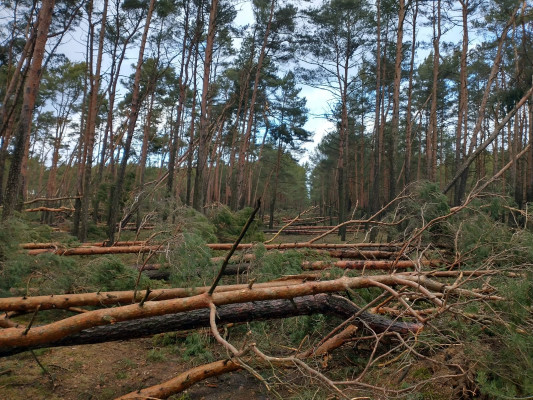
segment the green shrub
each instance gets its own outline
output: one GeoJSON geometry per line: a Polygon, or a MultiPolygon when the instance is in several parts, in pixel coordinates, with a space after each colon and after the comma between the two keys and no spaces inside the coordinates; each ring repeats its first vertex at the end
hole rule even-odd
{"type": "Polygon", "coordinates": [[[274,250],[263,253],[259,248],[258,253],[256,253],[255,269],[262,280],[266,281],[274,279],[284,275],[300,274],[302,270],[301,264],[305,257],[303,253],[298,251],[292,250],[282,252],[274,250]],[[258,258],[257,254],[264,254],[258,258]]]}
{"type": "MultiPolygon", "coordinates": [[[[88,276],[88,284],[97,290],[106,291],[133,290],[135,287],[135,283],[138,277],[138,270],[125,266],[119,258],[115,256],[104,256],[91,261],[85,266],[88,276]]],[[[148,278],[142,275],[139,284],[138,288],[145,288],[150,282],[148,278]]]]}
{"type": "MultiPolygon", "coordinates": [[[[245,208],[235,213],[233,213],[227,206],[221,206],[209,211],[209,217],[216,229],[216,237],[222,242],[233,242],[237,239],[246,223],[253,211],[253,208],[245,208]]],[[[260,228],[260,223],[258,220],[254,220],[248,229],[243,239],[244,242],[259,241],[264,241],[264,235],[260,228]]]]}
{"type": "Polygon", "coordinates": [[[214,278],[217,268],[211,264],[212,251],[206,245],[206,243],[202,237],[194,233],[185,233],[181,236],[181,240],[165,255],[167,264],[170,271],[170,282],[174,285],[188,287],[204,285],[209,282],[214,278]]]}

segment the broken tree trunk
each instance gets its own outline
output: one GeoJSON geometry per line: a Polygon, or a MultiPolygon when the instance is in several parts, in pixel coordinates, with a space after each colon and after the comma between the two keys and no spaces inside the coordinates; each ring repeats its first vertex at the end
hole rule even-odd
{"type": "MultiPolygon", "coordinates": [[[[335,315],[343,319],[348,318],[360,311],[358,307],[343,297],[335,295],[318,294],[300,297],[289,300],[283,299],[219,306],[217,310],[217,323],[223,324],[230,323],[237,323],[284,318],[304,315],[319,314],[335,315]]],[[[52,343],[42,344],[36,347],[50,347],[67,346],[98,343],[144,337],[166,332],[196,329],[209,326],[209,309],[201,309],[192,311],[121,322],[109,325],[91,328],[52,343]]],[[[359,317],[362,327],[366,325],[376,332],[392,331],[404,334],[411,332],[416,333],[422,328],[422,324],[393,321],[378,315],[363,311],[359,317]]],[[[7,349],[0,349],[0,357],[11,355],[28,349],[24,347],[20,348],[15,347],[7,349]]]]}
{"type": "MultiPolygon", "coordinates": [[[[45,242],[43,243],[28,243],[20,244],[20,247],[24,249],[51,249],[64,248],[64,244],[57,242],[45,242]]],[[[115,242],[112,247],[136,246],[147,245],[147,241],[124,241],[120,242],[115,242]]],[[[78,247],[106,247],[109,242],[94,242],[92,243],[83,243],[78,247]]]]}
{"type": "MultiPolygon", "coordinates": [[[[340,244],[314,243],[301,242],[299,243],[292,243],[270,244],[264,245],[265,249],[269,250],[276,249],[296,249],[300,248],[321,249],[348,249],[367,248],[396,251],[401,247],[402,243],[355,243],[351,244],[345,243],[340,244]]],[[[206,245],[213,250],[228,250],[232,248],[233,243],[217,243],[206,245]]],[[[240,244],[237,249],[239,250],[246,249],[251,249],[258,244],[240,244]]]]}
{"type": "Polygon", "coordinates": [[[66,248],[55,248],[57,249],[50,248],[29,250],[28,255],[36,255],[46,253],[51,253],[64,256],[85,255],[117,254],[140,253],[146,253],[155,252],[161,249],[161,245],[143,245],[139,246],[94,247],[81,247],[65,249],[66,248]]]}
{"type": "Polygon", "coordinates": [[[302,268],[305,270],[322,270],[328,268],[356,269],[383,270],[405,269],[410,268],[414,268],[420,265],[429,266],[436,266],[440,264],[436,261],[421,261],[417,262],[409,260],[402,260],[395,263],[392,261],[384,261],[382,260],[378,261],[370,260],[353,260],[351,261],[342,261],[332,262],[326,261],[302,262],[302,268]]]}
{"type": "MultiPolygon", "coordinates": [[[[376,287],[384,288],[396,285],[404,285],[413,286],[419,290],[427,292],[420,284],[419,278],[403,274],[388,274],[369,277],[344,277],[327,281],[307,282],[299,284],[276,287],[245,289],[226,292],[216,292],[211,295],[202,294],[185,298],[157,301],[147,301],[120,307],[100,309],[76,315],[50,324],[29,329],[7,328],[1,331],[0,338],[0,349],[6,350],[13,347],[26,348],[54,342],[92,327],[117,323],[123,321],[207,308],[212,304],[217,306],[266,300],[287,299],[320,293],[331,293],[353,289],[376,287]]],[[[424,285],[434,283],[438,289],[449,289],[452,293],[458,289],[424,279],[424,285]]],[[[428,292],[428,298],[439,306],[443,303],[428,292]]]]}
{"type": "MultiPolygon", "coordinates": [[[[58,242],[40,243],[26,243],[19,245],[24,249],[41,251],[27,252],[31,255],[40,254],[46,252],[58,252],[55,254],[70,255],[109,254],[122,251],[117,250],[109,250],[117,247],[132,247],[129,251],[123,250],[122,252],[126,253],[130,252],[135,253],[141,248],[147,249],[162,246],[155,243],[148,245],[145,241],[126,241],[114,243],[112,247],[107,247],[107,242],[83,243],[80,247],[67,249],[61,247],[64,245],[58,242]],[[96,250],[92,253],[88,253],[94,247],[104,247],[110,251],[107,254],[105,250],[96,250]],[[66,253],[61,253],[60,250],[70,250],[66,253]]],[[[299,249],[366,249],[363,251],[377,251],[375,256],[368,252],[368,257],[381,258],[378,254],[383,254],[383,258],[388,253],[396,251],[400,248],[401,244],[385,243],[328,244],[303,243],[296,243],[270,244],[264,245],[265,249],[270,250],[299,249]],[[380,249],[378,250],[369,250],[371,249],[380,249]]],[[[233,244],[231,243],[216,243],[206,245],[212,250],[230,250],[233,244]]],[[[239,244],[237,250],[251,249],[258,244],[239,244]]],[[[345,259],[350,256],[344,256],[345,259]]],[[[334,257],[337,256],[330,254],[334,257]]]]}
{"type": "Polygon", "coordinates": [[[179,393],[199,382],[210,377],[217,376],[234,371],[240,370],[242,368],[240,364],[228,359],[217,361],[190,369],[170,380],[158,385],[136,391],[120,397],[114,400],[139,399],[165,399],[174,394],[179,393]]]}
{"type": "Polygon", "coordinates": [[[32,208],[23,210],[26,212],[38,212],[42,211],[49,212],[75,212],[74,208],[65,207],[53,208],[42,206],[40,207],[32,208]]]}
{"type": "MultiPolygon", "coordinates": [[[[0,298],[0,311],[5,312],[13,311],[20,312],[34,312],[38,306],[40,311],[54,309],[66,309],[74,307],[93,306],[111,306],[115,305],[137,303],[141,301],[146,293],[143,291],[132,291],[119,291],[87,293],[55,295],[51,295],[28,297],[18,297],[0,298]]],[[[157,289],[151,291],[145,301],[157,301],[188,297],[208,292],[209,287],[205,286],[206,287],[186,288],[157,289]]],[[[320,279],[321,276],[307,275],[301,277],[297,276],[290,276],[274,281],[262,283],[254,283],[253,288],[264,288],[285,286],[299,284],[307,281],[320,279]]],[[[216,292],[223,292],[248,289],[250,284],[237,284],[235,285],[224,285],[216,287],[216,292]]]]}

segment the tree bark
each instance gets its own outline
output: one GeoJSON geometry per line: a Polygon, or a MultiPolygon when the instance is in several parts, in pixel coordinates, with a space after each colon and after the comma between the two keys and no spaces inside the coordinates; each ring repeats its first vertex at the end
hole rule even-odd
{"type": "Polygon", "coordinates": [[[2,220],[6,220],[11,215],[15,208],[21,182],[22,167],[25,149],[29,140],[31,129],[33,113],[40,82],[41,70],[49,29],[51,24],[53,11],[55,0],[43,0],[39,13],[37,25],[38,27],[31,62],[25,82],[22,107],[18,128],[16,133],[15,148],[11,161],[7,187],[2,215],[2,220]]]}
{"type": "MultiPolygon", "coordinates": [[[[89,209],[90,199],[92,192],[91,181],[93,161],[93,153],[95,141],[96,122],[99,106],[98,98],[100,85],[100,78],[107,18],[108,0],[104,0],[100,31],[96,64],[94,75],[92,69],[92,45],[90,51],[91,57],[90,64],[91,68],[89,106],[85,133],[84,138],[85,143],[84,150],[85,167],[83,173],[83,185],[80,215],[80,228],[78,232],[78,239],[82,242],[86,240],[89,221],[89,209]]],[[[91,0],[91,8],[90,13],[92,14],[93,3],[91,0]]],[[[92,25],[90,29],[95,29],[92,25]]]]}
{"type": "Polygon", "coordinates": [[[437,159],[437,140],[438,134],[437,115],[438,93],[439,68],[440,62],[440,50],[441,28],[441,1],[437,0],[437,5],[433,0],[433,74],[430,117],[429,127],[426,136],[426,141],[427,179],[433,182],[436,181],[437,159]]]}
{"type": "MultiPolygon", "coordinates": [[[[292,299],[303,296],[320,293],[331,293],[353,289],[359,289],[386,285],[387,286],[401,284],[420,285],[419,278],[403,274],[379,275],[369,277],[345,277],[327,281],[313,282],[273,288],[257,288],[226,292],[216,292],[211,295],[206,293],[195,296],[180,299],[164,300],[155,302],[151,301],[119,307],[95,310],[84,313],[42,326],[33,327],[29,329],[7,328],[3,330],[0,339],[0,350],[7,350],[16,347],[21,349],[51,343],[93,327],[118,323],[118,322],[208,308],[212,304],[217,306],[266,300],[283,299],[292,299]]],[[[443,290],[457,291],[454,288],[424,279],[424,285],[443,290]]]]}
{"type": "MultiPolygon", "coordinates": [[[[263,320],[278,319],[319,313],[329,315],[335,315],[345,320],[360,310],[350,301],[340,296],[335,295],[317,294],[290,299],[269,300],[238,304],[225,305],[217,307],[217,324],[240,323],[263,320]]],[[[190,330],[209,326],[209,309],[196,310],[123,322],[88,329],[54,342],[42,344],[31,348],[46,347],[72,346],[83,344],[91,344],[144,337],[166,332],[190,330]]],[[[393,321],[378,315],[364,312],[358,317],[361,327],[367,326],[377,332],[390,331],[402,333],[416,332],[421,329],[421,324],[393,321]]],[[[15,347],[11,348],[0,348],[0,358],[27,350],[27,347],[15,347]]]]}
{"type": "Polygon", "coordinates": [[[111,194],[108,218],[108,235],[110,242],[114,241],[116,225],[119,213],[126,170],[135,128],[138,116],[141,101],[140,96],[140,82],[142,66],[144,59],[144,52],[151,20],[155,4],[155,0],[151,0],[149,6],[142,38],[141,40],[133,85],[131,105],[128,122],[126,141],[124,145],[122,160],[114,186],[111,190],[111,194]]]}
{"type": "Polygon", "coordinates": [[[204,59],[203,83],[202,90],[202,96],[200,108],[200,114],[198,152],[193,200],[193,208],[202,213],[205,200],[206,192],[205,171],[207,162],[209,141],[210,137],[208,116],[208,104],[210,84],[210,74],[213,55],[214,42],[217,29],[217,24],[218,0],[212,0],[210,9],[209,24],[204,59]]]}
{"type": "Polygon", "coordinates": [[[393,90],[393,113],[392,118],[391,147],[391,151],[389,155],[389,168],[390,172],[389,193],[389,201],[396,196],[396,182],[397,178],[396,165],[396,156],[398,149],[398,143],[400,111],[400,89],[402,68],[401,68],[403,52],[402,53],[403,41],[404,22],[406,14],[405,0],[399,0],[398,21],[395,62],[393,90]]]}

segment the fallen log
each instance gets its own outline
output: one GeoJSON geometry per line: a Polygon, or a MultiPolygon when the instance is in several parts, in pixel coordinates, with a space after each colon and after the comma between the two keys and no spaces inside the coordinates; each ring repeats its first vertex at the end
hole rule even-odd
{"type": "MultiPolygon", "coordinates": [[[[14,347],[21,348],[26,348],[54,342],[92,327],[117,323],[123,321],[207,308],[212,304],[216,306],[266,300],[287,299],[320,293],[331,293],[353,289],[376,287],[384,288],[400,284],[415,286],[420,290],[424,290],[416,276],[393,274],[368,277],[342,277],[335,280],[311,282],[277,287],[257,288],[214,293],[210,296],[206,293],[190,297],[158,301],[147,301],[120,307],[100,309],[77,315],[46,325],[34,327],[30,329],[9,328],[3,329],[0,333],[0,350],[7,350],[14,347]]],[[[452,293],[457,290],[452,287],[446,286],[441,288],[448,290],[452,293]]],[[[429,299],[441,305],[441,301],[434,299],[428,292],[429,299]]],[[[424,284],[431,284],[430,280],[424,279],[424,284]]],[[[433,282],[440,288],[439,283],[433,282]]]]}
{"type": "Polygon", "coordinates": [[[142,245],[140,246],[127,246],[105,247],[80,247],[64,249],[66,248],[44,248],[31,250],[27,251],[29,255],[36,255],[46,253],[51,253],[64,256],[85,255],[119,254],[140,253],[146,253],[155,252],[161,250],[161,245],[142,245]]]}
{"type": "MultiPolygon", "coordinates": [[[[130,251],[123,250],[124,253],[131,252],[138,252],[142,248],[148,249],[161,246],[155,243],[149,245],[144,241],[125,241],[123,242],[116,242],[112,247],[106,247],[108,242],[84,243],[79,246],[80,247],[65,249],[63,244],[58,242],[40,243],[25,243],[20,245],[21,248],[29,250],[42,250],[40,251],[31,251],[27,254],[35,255],[47,252],[56,252],[56,254],[69,255],[86,255],[84,251],[94,251],[90,254],[106,254],[105,250],[91,250],[96,247],[103,247],[108,250],[110,255],[113,252],[122,252],[119,250],[109,250],[118,247],[130,247],[130,251]],[[60,253],[65,250],[69,251],[65,253],[60,253]],[[88,250],[76,250],[78,249],[90,249],[88,250]]],[[[393,252],[399,250],[399,245],[395,244],[387,243],[326,244],[304,243],[293,243],[271,244],[264,245],[265,249],[270,250],[301,249],[367,249],[364,251],[372,251],[370,249],[379,249],[380,252],[393,252]]],[[[207,244],[207,247],[213,250],[230,250],[233,244],[231,243],[215,243],[213,244],[207,244]]],[[[251,249],[258,244],[239,244],[237,250],[251,249]]]]}
{"type": "Polygon", "coordinates": [[[351,261],[335,261],[337,262],[321,261],[310,262],[306,261],[302,262],[302,268],[305,270],[322,270],[328,268],[356,269],[360,270],[364,269],[375,270],[388,270],[414,268],[419,265],[432,266],[438,265],[438,263],[434,261],[424,261],[416,262],[409,260],[404,260],[396,262],[391,261],[357,260],[353,260],[351,261]]]}
{"type": "MultiPolygon", "coordinates": [[[[111,306],[138,303],[143,299],[145,292],[140,290],[135,293],[132,289],[131,291],[118,291],[39,296],[27,297],[16,297],[0,298],[0,311],[5,312],[11,311],[24,312],[33,312],[39,307],[40,311],[54,309],[67,309],[72,307],[93,306],[111,306]]],[[[152,290],[145,301],[159,301],[193,296],[207,292],[210,287],[160,289],[152,290]]],[[[321,279],[319,275],[306,275],[301,277],[293,277],[289,276],[278,280],[262,283],[254,283],[253,289],[285,286],[299,284],[308,281],[321,279]]],[[[235,285],[223,285],[216,288],[215,293],[248,289],[250,284],[237,284],[235,285]]]]}
{"type": "Polygon", "coordinates": [[[81,198],[81,196],[64,196],[66,197],[50,198],[43,198],[43,197],[30,200],[26,201],[23,203],[24,205],[31,204],[37,202],[53,202],[60,201],[64,200],[77,199],[81,198]]]}
{"type": "MultiPolygon", "coordinates": [[[[48,249],[65,248],[65,244],[58,242],[45,242],[43,243],[28,243],[20,244],[20,247],[24,249],[48,249]]],[[[114,243],[112,247],[136,246],[147,245],[147,241],[123,241],[114,243]]],[[[95,242],[91,243],[82,243],[79,247],[106,247],[108,244],[108,242],[95,242]]]]}
{"type": "MultiPolygon", "coordinates": [[[[317,255],[326,255],[334,258],[338,258],[342,259],[346,258],[365,259],[394,259],[398,254],[397,252],[374,250],[327,250],[316,249],[305,254],[310,256],[317,255]]],[[[231,258],[229,262],[249,262],[255,260],[256,258],[255,254],[242,254],[231,258]]],[[[212,257],[210,262],[215,263],[223,261],[225,257],[212,257]]]]}
{"type": "Polygon", "coordinates": [[[114,400],[138,399],[166,399],[174,394],[179,393],[199,382],[208,378],[239,370],[242,369],[241,365],[229,359],[214,362],[189,369],[176,377],[161,384],[138,390],[117,398],[114,400]]]}
{"type": "MultiPolygon", "coordinates": [[[[225,305],[217,307],[217,323],[223,324],[230,323],[237,323],[285,318],[304,315],[319,314],[335,315],[343,319],[347,319],[359,311],[358,307],[343,297],[335,295],[319,294],[299,297],[290,300],[284,299],[225,305]]],[[[67,346],[98,343],[150,336],[161,333],[196,329],[209,326],[209,309],[203,309],[192,311],[127,321],[119,322],[109,325],[94,327],[54,342],[39,345],[33,348],[67,346]]],[[[379,315],[363,312],[359,317],[360,327],[368,326],[376,332],[391,331],[406,334],[410,332],[415,333],[422,329],[422,324],[389,320],[379,315]]],[[[12,355],[28,349],[25,347],[0,349],[0,357],[12,355]]]]}
{"type": "Polygon", "coordinates": [[[42,211],[49,212],[73,212],[76,210],[73,208],[65,207],[53,208],[43,206],[39,207],[26,209],[23,211],[28,212],[38,212],[42,211]]]}
{"type": "Polygon", "coordinates": [[[376,250],[342,250],[344,249],[336,250],[321,250],[319,249],[314,251],[318,254],[326,254],[331,257],[343,259],[346,258],[382,259],[392,259],[398,256],[398,253],[394,251],[376,250]]]}
{"type": "MultiPolygon", "coordinates": [[[[292,243],[268,244],[263,246],[268,250],[275,249],[297,249],[301,248],[320,249],[347,249],[370,248],[385,250],[385,249],[389,250],[396,251],[400,248],[401,244],[387,243],[355,243],[351,244],[345,243],[339,244],[317,243],[298,242],[292,243]]],[[[232,248],[233,243],[216,243],[206,245],[213,250],[228,250],[232,248]]],[[[241,244],[236,248],[239,250],[246,249],[250,249],[257,245],[249,243],[247,244],[241,244]]]]}
{"type": "MultiPolygon", "coordinates": [[[[284,229],[280,232],[283,234],[290,235],[313,235],[320,234],[328,232],[331,234],[335,234],[338,229],[324,229],[321,227],[316,227],[316,229],[303,229],[299,227],[295,227],[291,229],[284,229]]],[[[278,229],[264,229],[262,233],[269,234],[275,234],[281,231],[278,229]]],[[[363,228],[351,228],[346,231],[350,233],[360,232],[363,228]]]]}

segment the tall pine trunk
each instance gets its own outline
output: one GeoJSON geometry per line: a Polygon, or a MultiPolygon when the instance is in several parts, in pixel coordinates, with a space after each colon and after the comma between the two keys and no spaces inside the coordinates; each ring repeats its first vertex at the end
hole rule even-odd
{"type": "Polygon", "coordinates": [[[51,24],[53,11],[55,0],[43,0],[41,8],[39,12],[37,24],[37,32],[32,56],[32,60],[27,74],[24,86],[22,107],[18,127],[16,131],[15,142],[15,146],[10,167],[3,211],[1,219],[6,220],[13,212],[17,203],[19,191],[21,183],[21,175],[24,155],[29,139],[31,131],[33,113],[40,82],[41,70],[49,29],[51,24]]]}

